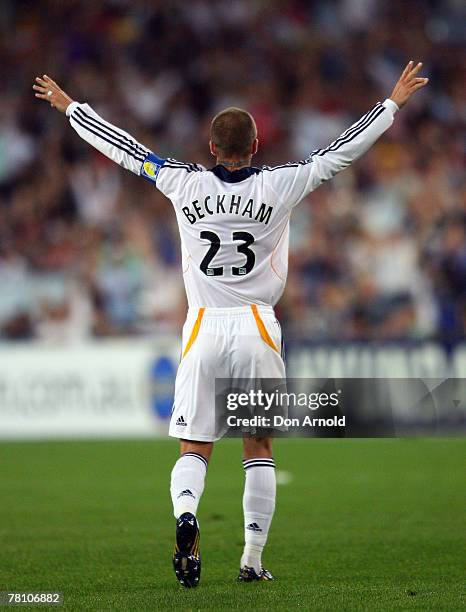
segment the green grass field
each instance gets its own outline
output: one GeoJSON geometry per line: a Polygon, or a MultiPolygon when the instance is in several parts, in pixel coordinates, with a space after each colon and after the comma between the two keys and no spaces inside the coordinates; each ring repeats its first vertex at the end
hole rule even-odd
{"type": "Polygon", "coordinates": [[[466,608],[466,439],[359,440],[276,440],[275,456],[279,470],[288,472],[292,481],[279,487],[276,512],[264,560],[278,579],[272,583],[239,584],[235,582],[242,545],[242,518],[241,501],[243,481],[239,440],[224,440],[215,449],[199,514],[202,537],[203,572],[199,589],[185,590],[175,581],[171,566],[174,524],[168,490],[170,470],[178,452],[175,441],[145,441],[21,443],[0,444],[0,589],[24,591],[62,591],[67,609],[106,610],[219,610],[230,609],[255,610],[457,610],[466,608]]]}

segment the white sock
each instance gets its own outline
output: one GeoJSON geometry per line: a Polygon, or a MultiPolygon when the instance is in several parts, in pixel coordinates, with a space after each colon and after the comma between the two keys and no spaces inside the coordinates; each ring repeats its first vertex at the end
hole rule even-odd
{"type": "Polygon", "coordinates": [[[186,452],[177,461],[174,466],[171,475],[171,484],[170,489],[173,505],[173,509],[175,518],[186,512],[196,514],[198,505],[204,489],[204,483],[208,462],[202,455],[192,452],[186,452]]]}
{"type": "Polygon", "coordinates": [[[262,570],[261,555],[267,540],[268,533],[275,507],[276,488],[275,467],[274,459],[269,458],[257,458],[242,461],[246,474],[243,501],[245,537],[245,545],[243,554],[241,558],[241,567],[247,566],[253,567],[257,574],[262,570]]]}

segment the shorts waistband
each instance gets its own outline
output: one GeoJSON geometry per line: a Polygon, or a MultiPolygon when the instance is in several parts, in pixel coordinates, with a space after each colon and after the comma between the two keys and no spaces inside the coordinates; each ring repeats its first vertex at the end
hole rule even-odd
{"type": "MultiPolygon", "coordinates": [[[[203,308],[203,317],[225,317],[248,316],[252,316],[252,305],[245,306],[224,308],[218,307],[207,307],[203,308]]],[[[258,312],[264,315],[270,314],[274,315],[274,310],[272,306],[268,305],[256,305],[258,312]]],[[[188,317],[197,317],[199,313],[200,308],[194,307],[188,308],[188,317]]]]}

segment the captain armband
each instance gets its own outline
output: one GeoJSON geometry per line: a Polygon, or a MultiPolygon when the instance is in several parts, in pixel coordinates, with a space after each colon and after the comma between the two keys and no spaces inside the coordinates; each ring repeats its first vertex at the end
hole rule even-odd
{"type": "Polygon", "coordinates": [[[158,173],[165,163],[166,159],[159,157],[153,153],[149,153],[144,160],[141,167],[140,175],[147,180],[155,184],[156,184],[158,173]]]}

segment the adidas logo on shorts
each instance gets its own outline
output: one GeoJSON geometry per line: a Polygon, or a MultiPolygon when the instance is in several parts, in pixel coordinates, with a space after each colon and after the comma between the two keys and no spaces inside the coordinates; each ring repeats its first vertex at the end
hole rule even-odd
{"type": "Polygon", "coordinates": [[[193,498],[195,498],[191,490],[187,489],[185,490],[183,490],[178,496],[179,499],[182,496],[189,496],[193,498]]]}
{"type": "Polygon", "coordinates": [[[187,426],[187,425],[186,421],[185,421],[183,416],[180,416],[176,421],[176,425],[179,426],[187,426]]]}
{"type": "Polygon", "coordinates": [[[262,530],[256,522],[252,523],[249,523],[251,524],[247,525],[246,529],[249,530],[257,532],[262,532],[262,530]]]}

